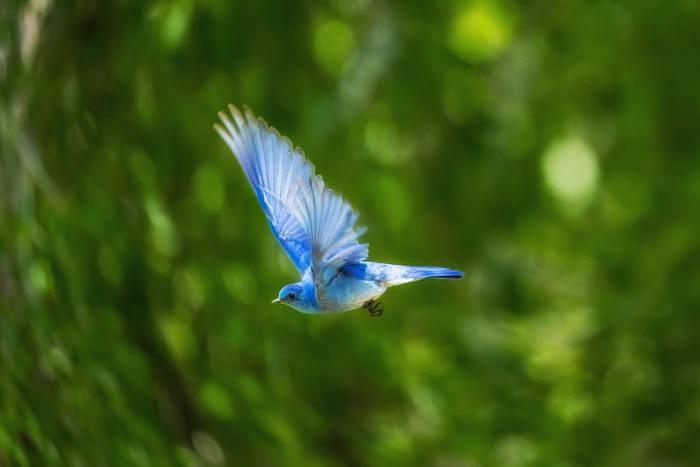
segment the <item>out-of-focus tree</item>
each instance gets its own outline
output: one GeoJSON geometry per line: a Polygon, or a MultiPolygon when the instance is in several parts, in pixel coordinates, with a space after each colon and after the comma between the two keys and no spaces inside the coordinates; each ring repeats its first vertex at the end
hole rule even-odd
{"type": "Polygon", "coordinates": [[[535,466],[688,466],[700,464],[700,318],[700,98],[699,13],[698,2],[457,0],[444,2],[360,0],[266,2],[247,0],[100,1],[6,0],[0,6],[0,465],[34,465],[535,466]],[[241,170],[210,126],[228,102],[247,105],[303,148],[325,179],[361,212],[373,258],[392,262],[445,264],[467,270],[467,279],[456,283],[427,282],[387,293],[383,318],[371,319],[363,311],[334,316],[308,316],[268,305],[278,289],[296,274],[273,240],[241,170]]]}

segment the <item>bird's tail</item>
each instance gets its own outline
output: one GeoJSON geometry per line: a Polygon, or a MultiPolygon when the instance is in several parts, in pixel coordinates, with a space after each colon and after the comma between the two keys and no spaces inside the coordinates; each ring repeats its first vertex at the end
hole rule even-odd
{"type": "Polygon", "coordinates": [[[384,265],[384,281],[387,285],[392,286],[429,278],[461,279],[465,274],[461,271],[443,267],[423,266],[411,266],[389,265],[384,265]]]}

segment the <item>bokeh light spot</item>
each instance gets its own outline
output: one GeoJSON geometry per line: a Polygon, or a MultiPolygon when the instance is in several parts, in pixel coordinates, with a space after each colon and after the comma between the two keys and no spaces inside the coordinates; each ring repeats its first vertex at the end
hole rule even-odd
{"type": "Polygon", "coordinates": [[[221,385],[213,381],[207,381],[202,387],[200,391],[200,398],[204,408],[213,414],[226,419],[230,419],[233,414],[233,407],[227,393],[221,385]]]}
{"type": "Polygon", "coordinates": [[[562,205],[567,212],[575,214],[586,208],[592,199],[597,188],[599,172],[597,157],[590,145],[580,137],[575,135],[570,135],[552,142],[545,152],[542,161],[542,167],[546,184],[551,192],[562,205]]]}
{"type": "Polygon", "coordinates": [[[190,310],[197,310],[201,308],[205,302],[206,298],[206,290],[204,278],[197,272],[191,269],[181,269],[176,272],[174,277],[175,295],[178,299],[178,303],[190,310]]]}
{"type": "Polygon", "coordinates": [[[166,47],[172,48],[176,48],[183,39],[188,27],[192,8],[189,2],[175,2],[161,11],[156,11],[156,16],[159,16],[161,21],[160,26],[162,40],[166,47]]]}
{"type": "Polygon", "coordinates": [[[353,31],[348,24],[339,20],[324,20],[319,23],[314,32],[313,41],[314,55],[320,67],[328,74],[334,77],[339,76],[343,70],[346,63],[354,51],[356,43],[353,31]]]}
{"type": "Polygon", "coordinates": [[[170,218],[164,210],[161,204],[154,197],[149,197],[145,203],[146,212],[152,225],[151,233],[151,240],[154,247],[157,252],[166,257],[171,257],[176,254],[179,246],[175,230],[172,222],[170,218]]]}
{"type": "Polygon", "coordinates": [[[44,261],[40,260],[36,260],[31,265],[29,271],[30,282],[35,289],[40,292],[46,292],[50,285],[52,279],[48,264],[44,261]]]}
{"type": "Polygon", "coordinates": [[[494,58],[503,51],[510,41],[511,33],[511,27],[510,20],[503,11],[494,4],[481,1],[477,1],[464,6],[457,13],[453,21],[449,37],[449,44],[452,49],[459,57],[468,62],[482,62],[494,58]]]}
{"type": "Polygon", "coordinates": [[[163,319],[159,323],[159,328],[168,347],[176,358],[181,361],[187,360],[194,354],[196,346],[196,340],[189,326],[174,314],[163,319]]]}
{"type": "Polygon", "coordinates": [[[206,462],[216,465],[223,464],[224,460],[225,460],[224,453],[220,445],[216,440],[216,439],[209,434],[201,431],[195,431],[192,435],[192,443],[195,450],[206,462]]]}

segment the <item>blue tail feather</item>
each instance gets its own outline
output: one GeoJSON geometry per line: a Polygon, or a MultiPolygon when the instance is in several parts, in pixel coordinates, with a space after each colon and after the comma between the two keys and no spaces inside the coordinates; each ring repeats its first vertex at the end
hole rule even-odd
{"type": "Polygon", "coordinates": [[[461,279],[465,275],[462,271],[441,267],[432,267],[428,266],[424,267],[420,266],[415,267],[409,266],[405,268],[405,273],[407,276],[415,279],[432,278],[461,279]]]}
{"type": "Polygon", "coordinates": [[[364,262],[343,266],[342,272],[358,279],[379,281],[391,285],[396,285],[428,278],[461,279],[465,274],[461,271],[443,267],[423,266],[407,266],[370,262],[364,262]]]}

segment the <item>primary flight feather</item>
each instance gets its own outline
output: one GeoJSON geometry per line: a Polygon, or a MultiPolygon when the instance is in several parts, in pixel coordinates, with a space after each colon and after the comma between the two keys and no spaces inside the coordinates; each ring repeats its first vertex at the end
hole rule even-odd
{"type": "Polygon", "coordinates": [[[300,273],[301,281],[282,287],[274,303],[284,303],[304,313],[342,312],[364,307],[373,315],[381,315],[383,308],[377,299],[388,287],[431,277],[456,279],[464,276],[461,271],[439,267],[424,267],[393,265],[367,261],[368,245],[358,240],[366,229],[356,226],[358,215],[342,197],[328,188],[299,148],[245,108],[242,114],[234,105],[229,105],[230,116],[222,112],[218,114],[222,124],[213,125],[236,157],[253,189],[266,216],[273,234],[300,273]]]}

